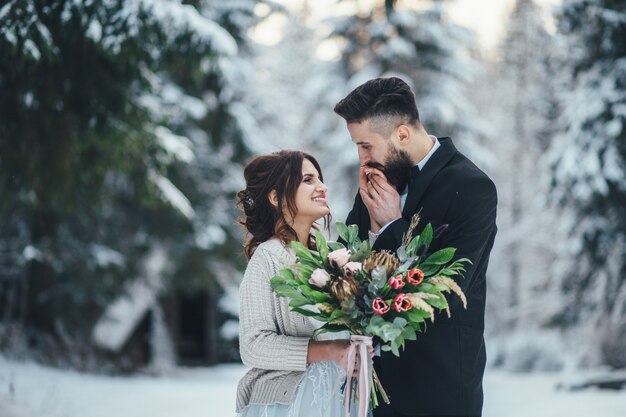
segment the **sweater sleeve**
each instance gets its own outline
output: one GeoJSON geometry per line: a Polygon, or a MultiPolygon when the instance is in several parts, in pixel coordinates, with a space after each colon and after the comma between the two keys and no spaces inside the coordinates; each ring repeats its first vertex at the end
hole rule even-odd
{"type": "Polygon", "coordinates": [[[279,263],[272,255],[262,250],[257,250],[252,257],[246,269],[240,288],[240,354],[244,364],[251,367],[271,370],[302,371],[306,370],[309,337],[298,337],[281,334],[278,327],[275,300],[276,295],[271,291],[270,280],[277,271],[279,263]]]}

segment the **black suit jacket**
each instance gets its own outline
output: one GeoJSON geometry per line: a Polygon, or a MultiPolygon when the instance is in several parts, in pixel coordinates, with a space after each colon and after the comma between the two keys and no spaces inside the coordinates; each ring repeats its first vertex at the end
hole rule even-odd
{"type": "MultiPolygon", "coordinates": [[[[433,154],[416,179],[411,182],[402,216],[383,231],[373,246],[374,250],[397,250],[413,214],[421,210],[421,220],[414,234],[418,234],[430,222],[435,230],[442,225],[448,225],[448,229],[432,242],[429,253],[448,246],[457,248],[455,258],[469,258],[473,263],[463,277],[455,279],[466,294],[468,303],[466,311],[456,295],[448,296],[452,317],[448,319],[446,314],[437,314],[434,324],[429,321],[426,332],[418,334],[416,341],[408,341],[399,359],[390,352],[384,352],[375,364],[394,410],[406,415],[433,416],[481,416],[483,399],[482,382],[486,360],[484,340],[484,322],[486,287],[486,270],[496,231],[496,214],[497,196],[495,186],[488,176],[457,150],[449,138],[440,138],[441,147],[433,154]]],[[[358,193],[346,223],[359,225],[360,239],[366,239],[370,224],[368,211],[358,193]]],[[[374,410],[374,416],[385,414],[385,406],[381,406],[379,411],[374,410]]]]}

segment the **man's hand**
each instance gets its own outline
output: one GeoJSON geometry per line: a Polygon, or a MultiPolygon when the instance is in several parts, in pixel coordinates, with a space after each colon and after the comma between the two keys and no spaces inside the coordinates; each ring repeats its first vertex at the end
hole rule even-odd
{"type": "Polygon", "coordinates": [[[400,196],[395,188],[387,180],[383,173],[378,169],[367,167],[361,167],[359,178],[359,192],[363,201],[367,208],[370,215],[371,225],[371,231],[376,233],[386,224],[401,217],[400,196]]]}

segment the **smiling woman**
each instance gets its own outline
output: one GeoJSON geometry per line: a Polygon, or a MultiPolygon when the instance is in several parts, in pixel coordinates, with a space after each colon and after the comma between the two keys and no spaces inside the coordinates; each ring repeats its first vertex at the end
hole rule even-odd
{"type": "Polygon", "coordinates": [[[246,188],[238,193],[238,205],[245,215],[239,220],[249,235],[244,247],[249,260],[240,288],[240,350],[242,361],[251,368],[239,382],[236,408],[239,417],[280,416],[319,417],[341,415],[344,398],[338,387],[345,380],[350,342],[346,339],[316,340],[313,336],[317,324],[305,317],[291,311],[288,298],[280,298],[271,289],[270,280],[284,267],[295,262],[295,255],[285,245],[295,240],[313,249],[315,243],[310,233],[316,221],[323,218],[329,220],[329,210],[326,199],[327,188],[324,184],[320,166],[312,156],[299,151],[282,151],[276,153],[257,156],[246,166],[244,173],[246,188]],[[315,402],[320,407],[310,407],[315,402]]]}
{"type": "Polygon", "coordinates": [[[313,156],[300,151],[281,151],[275,153],[257,156],[245,167],[244,174],[246,188],[238,193],[238,207],[242,210],[244,215],[238,222],[248,231],[248,239],[244,245],[245,253],[249,259],[259,244],[273,237],[280,239],[285,243],[296,240],[306,245],[309,239],[310,230],[314,222],[321,218],[328,222],[329,218],[329,211],[326,201],[327,188],[324,184],[320,166],[313,156]]]}

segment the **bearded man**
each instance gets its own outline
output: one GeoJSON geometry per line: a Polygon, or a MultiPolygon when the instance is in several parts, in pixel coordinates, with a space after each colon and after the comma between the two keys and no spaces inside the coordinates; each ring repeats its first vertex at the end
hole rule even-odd
{"type": "Polygon", "coordinates": [[[497,200],[496,188],[490,178],[456,148],[450,138],[430,136],[421,123],[414,93],[399,77],[373,79],[358,87],[336,105],[334,111],[346,120],[351,139],[357,147],[360,162],[359,191],[345,224],[358,224],[362,240],[369,239],[373,250],[389,250],[395,253],[409,227],[413,215],[419,212],[421,220],[413,234],[419,234],[429,222],[437,232],[428,251],[433,252],[445,247],[457,248],[455,259],[467,258],[472,261],[463,277],[455,279],[467,297],[467,310],[457,296],[448,298],[452,317],[439,313],[424,333],[418,333],[416,341],[407,341],[401,356],[397,357],[390,352],[382,352],[374,364],[391,401],[390,405],[382,405],[374,410],[374,417],[445,416],[478,416],[482,415],[483,395],[482,383],[486,360],[484,330],[487,265],[497,229],[495,221],[497,200]]]}

